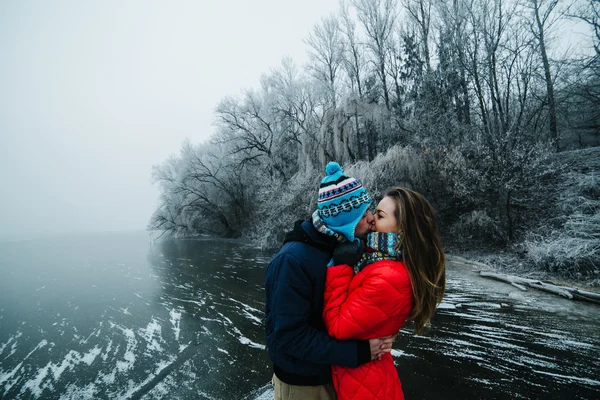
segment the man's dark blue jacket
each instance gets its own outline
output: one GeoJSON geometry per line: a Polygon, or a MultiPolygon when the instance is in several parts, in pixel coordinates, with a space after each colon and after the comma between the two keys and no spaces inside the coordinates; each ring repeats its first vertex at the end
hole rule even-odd
{"type": "Polygon", "coordinates": [[[310,220],[296,222],[294,230],[288,233],[282,247],[267,268],[265,285],[266,293],[266,330],[269,355],[273,364],[274,372],[281,381],[294,385],[316,386],[331,382],[331,365],[355,367],[370,360],[369,341],[348,340],[344,341],[335,340],[327,334],[322,317],[323,307],[323,298],[327,265],[332,255],[336,242],[335,238],[319,233],[313,226],[310,220]]]}

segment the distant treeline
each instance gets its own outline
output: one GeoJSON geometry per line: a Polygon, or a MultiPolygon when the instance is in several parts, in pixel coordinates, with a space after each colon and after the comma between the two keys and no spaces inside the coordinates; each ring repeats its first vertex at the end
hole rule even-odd
{"type": "Polygon", "coordinates": [[[499,0],[358,0],[340,3],[339,11],[317,23],[306,41],[310,61],[300,68],[287,58],[280,67],[262,76],[260,87],[222,100],[216,108],[217,129],[208,143],[184,143],[180,153],[154,168],[153,176],[162,191],[161,203],[151,219],[149,228],[176,235],[207,233],[229,237],[250,237],[263,247],[276,247],[294,220],[309,215],[316,206],[317,188],[327,162],[335,160],[376,195],[392,184],[405,185],[423,193],[437,207],[446,245],[458,248],[517,248],[538,265],[568,273],[593,274],[600,258],[600,198],[592,169],[586,169],[578,187],[564,183],[570,172],[562,168],[557,155],[575,149],[600,145],[600,3],[596,0],[578,1],[538,0],[505,1],[499,0]],[[574,20],[589,28],[588,56],[566,52],[559,58],[552,49],[565,48],[563,27],[574,20]],[[562,208],[562,188],[569,188],[585,198],[585,205],[573,202],[562,208]],[[573,239],[580,251],[566,254],[563,247],[573,239]]]}

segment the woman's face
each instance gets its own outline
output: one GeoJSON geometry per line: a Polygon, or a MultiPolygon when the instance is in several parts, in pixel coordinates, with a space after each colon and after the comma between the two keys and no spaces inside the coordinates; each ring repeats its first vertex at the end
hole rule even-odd
{"type": "Polygon", "coordinates": [[[394,200],[391,197],[385,196],[379,203],[376,208],[374,222],[374,231],[388,233],[398,233],[398,228],[397,221],[395,215],[395,208],[396,208],[394,200]]]}

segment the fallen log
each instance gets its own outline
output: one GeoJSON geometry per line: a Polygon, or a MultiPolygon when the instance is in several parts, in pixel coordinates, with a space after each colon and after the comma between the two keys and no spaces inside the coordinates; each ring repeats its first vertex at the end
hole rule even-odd
{"type": "Polygon", "coordinates": [[[527,286],[550,293],[558,295],[571,300],[578,300],[591,302],[596,304],[600,304],[600,293],[597,293],[582,291],[576,288],[570,288],[556,285],[538,280],[519,277],[511,275],[498,273],[487,271],[480,271],[480,276],[490,278],[508,283],[522,290],[527,290],[527,286]]]}
{"type": "Polygon", "coordinates": [[[511,275],[503,274],[487,271],[480,271],[480,275],[483,277],[487,277],[491,278],[508,283],[513,284],[513,283],[520,284],[539,283],[542,281],[529,279],[527,278],[523,278],[511,275]]]}
{"type": "Polygon", "coordinates": [[[598,304],[600,304],[600,293],[597,293],[579,290],[578,288],[571,288],[563,287],[561,286],[562,289],[567,291],[571,293],[575,299],[592,302],[598,304]]]}
{"type": "Polygon", "coordinates": [[[558,287],[553,285],[549,285],[542,282],[538,283],[529,283],[529,286],[544,291],[554,294],[559,295],[568,299],[573,299],[573,295],[567,291],[563,290],[558,287]]]}
{"type": "Polygon", "coordinates": [[[512,285],[523,291],[527,291],[527,288],[524,286],[520,284],[515,282],[511,282],[511,286],[512,285]]]}

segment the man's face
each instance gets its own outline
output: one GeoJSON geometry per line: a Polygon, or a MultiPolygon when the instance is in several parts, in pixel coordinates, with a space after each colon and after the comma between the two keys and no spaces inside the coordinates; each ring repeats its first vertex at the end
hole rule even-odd
{"type": "Polygon", "coordinates": [[[355,237],[361,238],[365,238],[367,234],[371,231],[372,226],[374,222],[374,217],[370,210],[367,210],[359,222],[356,226],[354,233],[355,237]]]}

